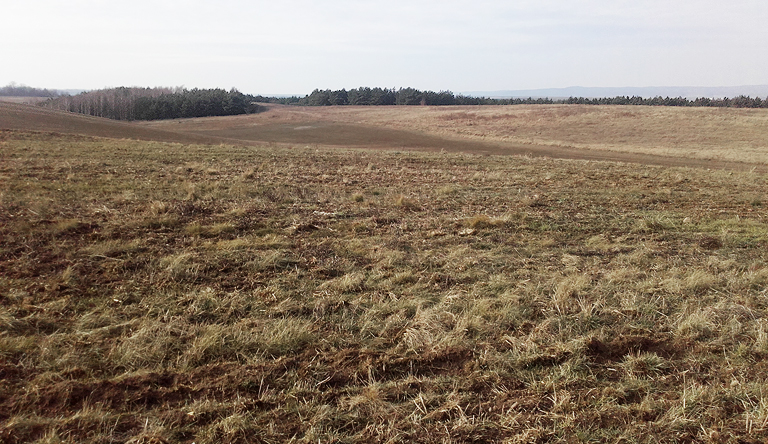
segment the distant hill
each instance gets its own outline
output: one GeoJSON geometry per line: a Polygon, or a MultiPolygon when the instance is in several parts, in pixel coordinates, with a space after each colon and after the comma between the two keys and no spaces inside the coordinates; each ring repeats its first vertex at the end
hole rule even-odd
{"type": "Polygon", "coordinates": [[[6,96],[0,95],[0,102],[8,102],[24,104],[38,104],[45,101],[49,99],[49,97],[22,96],[6,96]]]}
{"type": "Polygon", "coordinates": [[[0,130],[12,130],[54,132],[70,134],[78,134],[101,137],[159,141],[166,142],[205,144],[215,144],[224,143],[228,140],[220,137],[200,135],[148,128],[130,123],[56,110],[47,109],[37,106],[0,101],[0,130]]]}
{"type": "Polygon", "coordinates": [[[55,90],[36,88],[24,85],[20,85],[12,82],[8,85],[0,87],[0,96],[19,97],[55,97],[59,95],[59,92],[55,90]]]}
{"type": "Polygon", "coordinates": [[[598,98],[624,96],[636,96],[648,98],[660,96],[665,97],[680,97],[691,99],[702,97],[713,98],[733,98],[741,95],[762,98],[768,97],[768,85],[748,85],[746,86],[718,87],[697,87],[691,86],[669,87],[585,87],[577,86],[562,88],[557,88],[517,90],[481,91],[464,92],[465,95],[476,97],[507,98],[550,98],[555,99],[573,97],[598,98]]]}

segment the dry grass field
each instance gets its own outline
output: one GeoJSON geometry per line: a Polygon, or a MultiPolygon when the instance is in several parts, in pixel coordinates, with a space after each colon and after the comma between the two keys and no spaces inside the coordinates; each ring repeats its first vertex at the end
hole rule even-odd
{"type": "Polygon", "coordinates": [[[221,143],[224,139],[191,134],[186,134],[170,131],[145,128],[131,123],[117,121],[54,110],[25,104],[0,101],[0,130],[41,131],[68,134],[81,134],[93,136],[123,139],[133,139],[153,141],[188,143],[221,143]]]}
{"type": "Polygon", "coordinates": [[[48,98],[42,97],[35,97],[13,96],[0,96],[0,102],[7,102],[21,104],[27,104],[31,105],[39,103],[48,100],[48,98]]]}
{"type": "MultiPolygon", "coordinates": [[[[398,149],[395,142],[370,144],[387,150],[330,147],[320,141],[265,143],[261,145],[166,143],[14,129],[0,131],[0,438],[2,443],[491,442],[669,442],[756,443],[768,440],[768,178],[761,170],[706,169],[519,156],[475,155],[423,146],[421,152],[398,149]]],[[[294,109],[284,115],[163,122],[180,130],[141,133],[167,136],[193,130],[216,136],[222,125],[261,124],[259,119],[290,119],[291,113],[347,113],[345,128],[378,128],[401,142],[402,132],[435,141],[443,131],[406,118],[388,125],[375,121],[393,110],[364,111],[353,121],[354,110],[294,109]]],[[[753,145],[760,147],[752,114],[733,125],[751,127],[753,145]]],[[[299,117],[293,129],[314,123],[342,120],[299,117]]],[[[438,110],[421,110],[426,121],[442,125],[438,110]]],[[[461,119],[445,119],[461,141],[461,119]]],[[[572,139],[597,144],[598,136],[574,135],[572,139]]],[[[364,145],[369,135],[354,134],[364,145]]]]}
{"type": "Polygon", "coordinates": [[[398,148],[411,148],[501,154],[525,154],[564,158],[588,158],[596,160],[614,160],[665,165],[740,168],[750,168],[756,164],[764,172],[768,163],[768,109],[687,108],[632,106],[545,105],[503,106],[427,107],[289,107],[272,105],[267,113],[231,118],[210,118],[146,123],[147,127],[188,131],[195,133],[253,141],[369,147],[373,144],[398,148]],[[378,131],[384,131],[385,137],[379,136],[378,131]]]}

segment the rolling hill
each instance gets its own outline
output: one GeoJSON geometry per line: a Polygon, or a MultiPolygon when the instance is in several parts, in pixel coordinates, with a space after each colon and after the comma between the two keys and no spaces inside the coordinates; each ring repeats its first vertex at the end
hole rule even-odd
{"type": "Polygon", "coordinates": [[[0,102],[0,129],[51,132],[123,139],[131,139],[192,144],[219,144],[301,146],[314,146],[472,153],[486,155],[511,155],[604,161],[613,161],[665,166],[678,166],[745,171],[768,171],[768,147],[763,129],[768,119],[766,110],[568,105],[395,107],[304,107],[269,105],[267,112],[249,115],[140,122],[122,122],[14,103],[0,102]]]}
{"type": "Polygon", "coordinates": [[[182,133],[161,129],[148,128],[133,124],[60,111],[46,109],[24,104],[5,102],[0,102],[0,129],[12,130],[52,132],[68,134],[77,134],[100,137],[159,141],[166,142],[209,144],[215,144],[224,142],[221,138],[187,133],[182,133]]]}

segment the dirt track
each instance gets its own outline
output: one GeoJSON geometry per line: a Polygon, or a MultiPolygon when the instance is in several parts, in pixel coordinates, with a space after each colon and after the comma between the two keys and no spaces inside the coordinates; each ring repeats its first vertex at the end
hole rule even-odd
{"type": "Polygon", "coordinates": [[[487,155],[520,155],[594,161],[613,161],[664,166],[687,167],[767,172],[768,164],[668,156],[639,153],[565,147],[548,144],[508,142],[495,140],[485,141],[448,134],[389,127],[377,124],[355,122],[349,117],[354,110],[346,110],[343,119],[318,119],[326,116],[319,110],[306,111],[292,107],[274,107],[265,115],[224,117],[136,123],[119,122],[12,103],[0,103],[0,129],[56,132],[115,138],[126,138],[167,142],[210,144],[231,143],[251,145],[267,143],[337,147],[459,152],[487,155]]]}

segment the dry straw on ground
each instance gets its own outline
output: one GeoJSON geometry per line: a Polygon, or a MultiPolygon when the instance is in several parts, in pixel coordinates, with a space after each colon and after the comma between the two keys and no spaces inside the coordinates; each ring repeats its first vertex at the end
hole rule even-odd
{"type": "Polygon", "coordinates": [[[0,139],[0,442],[182,442],[759,442],[768,439],[768,223],[768,180],[761,174],[512,157],[328,149],[186,145],[3,131],[0,139]]]}
{"type": "Polygon", "coordinates": [[[763,171],[768,163],[768,139],[764,130],[768,124],[768,109],[654,107],[642,106],[540,105],[520,105],[516,106],[376,107],[289,107],[272,106],[268,112],[249,116],[150,122],[145,127],[187,132],[203,135],[234,138],[245,141],[282,142],[318,145],[373,146],[471,152],[533,154],[567,158],[612,159],[634,162],[685,166],[674,159],[687,159],[688,165],[695,161],[702,167],[719,161],[754,164],[763,171]]]}

